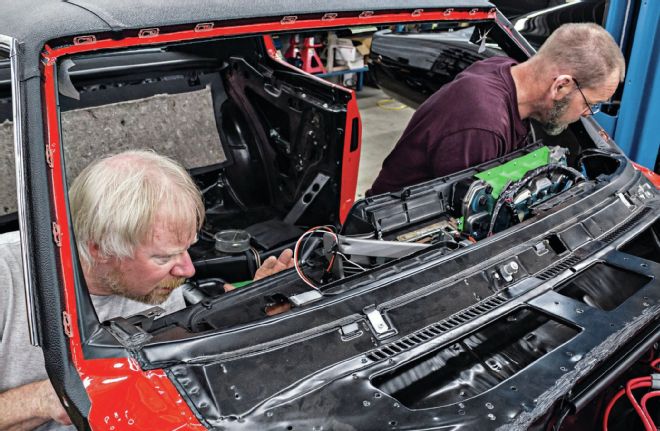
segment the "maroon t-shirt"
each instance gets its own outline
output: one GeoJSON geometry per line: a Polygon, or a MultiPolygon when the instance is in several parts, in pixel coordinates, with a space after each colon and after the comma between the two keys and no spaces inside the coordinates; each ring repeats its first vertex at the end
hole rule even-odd
{"type": "Polygon", "coordinates": [[[451,82],[443,86],[418,108],[395,147],[383,162],[382,169],[366,196],[399,190],[404,187],[447,175],[504,155],[525,145],[525,140],[528,133],[528,123],[520,118],[517,105],[517,93],[510,69],[517,62],[511,58],[499,56],[476,62],[461,73],[451,82]]]}

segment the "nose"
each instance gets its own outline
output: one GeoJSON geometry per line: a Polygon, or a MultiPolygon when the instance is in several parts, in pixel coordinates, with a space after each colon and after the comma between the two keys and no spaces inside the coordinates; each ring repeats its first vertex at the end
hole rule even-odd
{"type": "Polygon", "coordinates": [[[172,276],[188,278],[192,277],[195,273],[195,269],[190,256],[187,251],[184,251],[180,257],[178,261],[172,268],[170,272],[172,276]]]}

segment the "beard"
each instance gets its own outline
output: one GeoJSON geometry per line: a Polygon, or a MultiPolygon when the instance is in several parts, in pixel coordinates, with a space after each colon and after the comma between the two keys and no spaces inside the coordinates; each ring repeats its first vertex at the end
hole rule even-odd
{"type": "Polygon", "coordinates": [[[567,97],[553,102],[553,106],[549,111],[545,120],[541,125],[543,129],[548,135],[555,136],[560,134],[568,127],[568,123],[563,122],[559,122],[559,119],[566,111],[570,102],[570,97],[567,97]]]}
{"type": "Polygon", "coordinates": [[[185,278],[181,277],[174,278],[162,281],[152,290],[148,293],[143,295],[134,293],[126,284],[122,274],[118,271],[114,270],[102,277],[101,282],[114,294],[143,303],[151,305],[158,305],[163,303],[169,297],[173,290],[180,286],[185,282],[185,278]]]}

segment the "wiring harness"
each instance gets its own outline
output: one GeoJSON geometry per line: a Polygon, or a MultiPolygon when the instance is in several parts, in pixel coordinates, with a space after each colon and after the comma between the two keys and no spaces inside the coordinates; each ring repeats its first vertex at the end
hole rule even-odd
{"type": "MultiPolygon", "coordinates": [[[[323,241],[329,236],[334,242],[326,256],[328,264],[324,269],[324,274],[329,274],[334,269],[332,268],[338,255],[342,266],[349,265],[353,270],[362,272],[368,269],[350,259],[350,258],[338,250],[339,238],[333,226],[317,226],[310,229],[303,233],[297,241],[294,247],[294,253],[293,257],[295,269],[301,280],[311,287],[318,290],[320,288],[319,283],[315,281],[303,271],[305,250],[308,241],[315,236],[317,241],[323,241]],[[317,237],[319,233],[323,236],[321,238],[317,237]]],[[[317,242],[314,246],[319,244],[317,242]]]]}
{"type": "Polygon", "coordinates": [[[607,405],[604,415],[603,422],[603,431],[608,431],[608,423],[609,417],[616,403],[625,395],[635,410],[644,426],[644,431],[657,431],[657,428],[647,407],[647,403],[651,398],[660,397],[660,358],[655,358],[650,364],[653,371],[651,375],[632,379],[627,382],[624,388],[617,392],[607,405]],[[636,397],[633,391],[646,388],[647,390],[639,401],[636,397]]]}

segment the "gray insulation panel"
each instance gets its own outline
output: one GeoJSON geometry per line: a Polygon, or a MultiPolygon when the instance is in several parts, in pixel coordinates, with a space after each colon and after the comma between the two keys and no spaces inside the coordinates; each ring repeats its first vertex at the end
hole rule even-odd
{"type": "MultiPolygon", "coordinates": [[[[150,149],[173,158],[188,168],[212,165],[226,161],[215,121],[210,88],[201,90],[187,93],[158,95],[143,99],[63,112],[61,118],[67,176],[69,184],[81,170],[96,158],[129,149],[150,149]]],[[[11,122],[0,124],[0,143],[2,147],[0,167],[4,173],[0,187],[0,216],[16,211],[16,193],[11,122]]]]}
{"type": "Polygon", "coordinates": [[[9,121],[0,123],[0,173],[3,173],[0,177],[0,217],[17,211],[16,184],[14,155],[13,142],[13,123],[9,121]]]}

